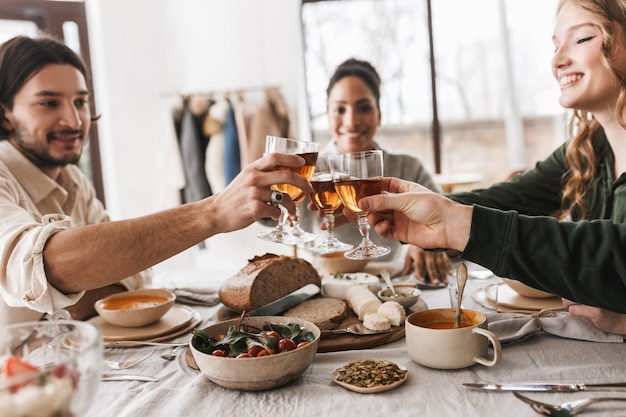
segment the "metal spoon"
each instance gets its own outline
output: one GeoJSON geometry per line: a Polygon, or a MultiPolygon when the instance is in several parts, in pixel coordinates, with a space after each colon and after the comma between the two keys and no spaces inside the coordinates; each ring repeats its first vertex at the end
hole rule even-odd
{"type": "Polygon", "coordinates": [[[454,328],[460,327],[461,309],[462,298],[468,274],[468,271],[465,263],[461,262],[458,267],[456,276],[458,285],[457,304],[456,313],[454,319],[454,328]]]}
{"type": "Polygon", "coordinates": [[[380,273],[381,277],[383,278],[387,285],[391,290],[392,292],[392,296],[396,296],[397,294],[394,287],[390,277],[390,275],[388,271],[383,269],[380,273]]]}
{"type": "Polygon", "coordinates": [[[183,346],[178,346],[173,348],[169,353],[165,353],[159,356],[163,359],[170,361],[174,360],[178,351],[179,350],[187,346],[188,345],[181,345],[183,346]]]}

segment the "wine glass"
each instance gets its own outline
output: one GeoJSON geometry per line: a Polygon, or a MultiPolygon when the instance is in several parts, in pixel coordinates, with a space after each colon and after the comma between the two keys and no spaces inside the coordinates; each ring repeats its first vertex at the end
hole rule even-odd
{"type": "Polygon", "coordinates": [[[0,375],[0,415],[23,416],[67,416],[84,417],[92,404],[101,378],[102,356],[102,347],[101,334],[95,326],[89,323],[71,320],[55,320],[49,321],[27,322],[5,326],[0,334],[0,365],[3,371],[0,375]]]}
{"type": "Polygon", "coordinates": [[[382,189],[383,167],[383,155],[381,150],[371,150],[331,156],[329,162],[335,188],[343,204],[357,216],[359,230],[363,238],[358,247],[345,253],[345,257],[349,259],[369,259],[381,257],[391,252],[388,246],[374,244],[369,238],[370,226],[367,218],[369,213],[359,208],[358,203],[361,198],[381,193],[382,189]]]}
{"type": "Polygon", "coordinates": [[[324,240],[317,246],[310,248],[310,251],[319,254],[324,254],[336,252],[343,252],[352,248],[353,245],[341,242],[335,237],[334,232],[335,217],[334,213],[342,204],[341,200],[335,189],[332,175],[328,167],[327,157],[321,157],[318,160],[318,168],[322,168],[314,172],[311,181],[314,191],[311,195],[311,199],[318,209],[324,210],[324,221],[327,227],[328,234],[324,240]]]}
{"type": "MultiPolygon", "coordinates": [[[[276,167],[275,170],[283,170],[290,169],[309,180],[311,179],[317,160],[319,144],[307,141],[303,141],[272,136],[266,136],[266,143],[265,154],[276,152],[285,153],[297,154],[305,159],[305,165],[300,168],[280,167],[276,167]]],[[[274,242],[293,245],[309,242],[318,238],[315,234],[305,232],[298,224],[297,217],[292,220],[294,225],[290,228],[288,224],[289,213],[285,207],[279,204],[281,215],[278,225],[271,231],[257,234],[257,236],[262,239],[274,242]]],[[[288,194],[297,207],[305,199],[306,195],[302,190],[290,184],[274,184],[271,188],[282,193],[288,194]]]]}

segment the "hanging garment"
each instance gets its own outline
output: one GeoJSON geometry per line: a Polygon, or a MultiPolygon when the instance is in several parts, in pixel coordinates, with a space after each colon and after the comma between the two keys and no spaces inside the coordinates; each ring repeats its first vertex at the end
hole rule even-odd
{"type": "Polygon", "coordinates": [[[225,166],[225,145],[224,126],[230,105],[228,101],[224,98],[217,101],[210,109],[204,123],[205,133],[211,132],[211,140],[206,150],[205,169],[206,175],[212,190],[215,194],[221,191],[226,187],[225,166]]]}
{"type": "Polygon", "coordinates": [[[239,138],[240,162],[241,167],[245,167],[251,161],[248,155],[248,148],[249,138],[248,140],[249,120],[252,117],[246,114],[246,110],[247,106],[242,93],[238,92],[231,97],[231,104],[234,110],[235,119],[238,138],[239,138]]]}
{"type": "Polygon", "coordinates": [[[255,160],[263,156],[265,148],[265,139],[267,135],[282,137],[290,137],[290,129],[289,110],[285,101],[281,93],[275,88],[265,88],[265,100],[258,107],[252,120],[251,127],[249,147],[247,152],[251,161],[255,160]]]}
{"type": "Polygon", "coordinates": [[[205,169],[206,149],[210,138],[203,135],[197,116],[194,115],[188,105],[188,100],[185,100],[180,128],[179,142],[185,178],[185,186],[183,190],[182,197],[183,203],[197,201],[212,195],[212,190],[206,176],[205,169]]]}
{"type": "Polygon", "coordinates": [[[233,106],[229,104],[224,125],[224,171],[225,185],[227,185],[238,175],[241,170],[241,158],[236,120],[235,119],[235,112],[233,106]]]}

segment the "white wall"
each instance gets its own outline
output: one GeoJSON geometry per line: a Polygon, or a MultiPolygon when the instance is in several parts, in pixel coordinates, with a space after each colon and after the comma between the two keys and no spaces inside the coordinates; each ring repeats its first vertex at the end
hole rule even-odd
{"type": "MultiPolygon", "coordinates": [[[[97,110],[104,116],[98,121],[107,207],[114,219],[131,218],[178,205],[178,190],[184,185],[170,114],[171,105],[178,97],[167,93],[195,92],[275,85],[279,85],[291,109],[301,137],[307,137],[309,131],[306,105],[300,21],[300,1],[289,0],[86,0],[97,110]]],[[[203,269],[224,263],[236,271],[253,255],[267,252],[291,253],[292,248],[263,242],[255,236],[263,227],[254,225],[246,230],[209,239],[207,250],[191,249],[161,265],[156,269],[203,269]]]]}

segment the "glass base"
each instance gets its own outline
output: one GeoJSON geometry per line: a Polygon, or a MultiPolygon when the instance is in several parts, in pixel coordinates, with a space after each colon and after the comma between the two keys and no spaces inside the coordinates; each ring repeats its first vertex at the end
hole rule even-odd
{"type": "Polygon", "coordinates": [[[340,241],[336,239],[326,239],[325,241],[316,246],[308,250],[316,254],[325,254],[339,252],[344,252],[348,250],[353,248],[353,245],[347,244],[340,241]]]}
{"type": "Polygon", "coordinates": [[[274,230],[257,234],[257,237],[261,239],[277,243],[285,244],[290,245],[295,245],[308,242],[315,240],[317,236],[313,234],[304,232],[297,235],[294,235],[288,232],[283,231],[274,229],[274,230]]]}
{"type": "Polygon", "coordinates": [[[350,259],[356,260],[367,259],[372,259],[381,257],[386,255],[390,253],[391,251],[390,247],[382,245],[369,245],[367,246],[360,246],[350,251],[345,253],[345,258],[350,259]]]}

